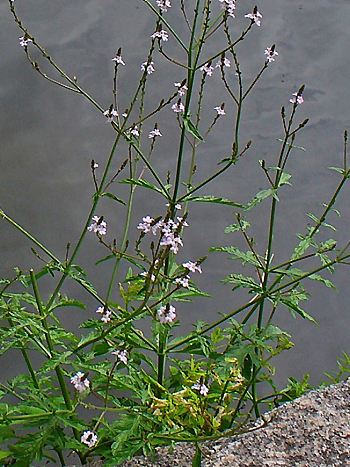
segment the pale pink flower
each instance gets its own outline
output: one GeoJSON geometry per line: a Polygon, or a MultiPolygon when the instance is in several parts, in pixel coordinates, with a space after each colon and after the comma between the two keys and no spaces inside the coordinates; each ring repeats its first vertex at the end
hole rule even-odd
{"type": "Polygon", "coordinates": [[[175,254],[177,254],[179,250],[179,246],[183,246],[183,243],[181,238],[176,234],[172,232],[168,232],[170,233],[165,233],[160,242],[160,246],[170,246],[170,250],[175,254]]]}
{"type": "Polygon", "coordinates": [[[88,430],[89,431],[85,431],[81,437],[81,443],[85,444],[90,448],[91,448],[96,445],[98,439],[96,434],[92,431],[88,430]]]}
{"type": "Polygon", "coordinates": [[[151,231],[151,226],[154,221],[153,217],[147,216],[142,218],[143,222],[139,223],[137,227],[137,229],[141,230],[143,233],[147,233],[151,231]]]}
{"type": "Polygon", "coordinates": [[[213,107],[215,108],[213,109],[217,111],[217,115],[221,116],[226,115],[224,108],[224,104],[220,105],[222,106],[213,107]]]}
{"type": "Polygon", "coordinates": [[[181,97],[185,95],[187,90],[188,90],[187,86],[184,84],[178,82],[173,84],[178,88],[178,93],[181,97]]]}
{"type": "Polygon", "coordinates": [[[29,43],[30,43],[34,42],[29,37],[25,36],[21,36],[20,38],[19,36],[20,45],[23,47],[27,47],[29,43]]]}
{"type": "Polygon", "coordinates": [[[266,59],[269,63],[275,61],[275,57],[279,55],[277,51],[275,50],[274,46],[270,47],[267,47],[264,52],[264,53],[267,57],[266,59]]]}
{"type": "Polygon", "coordinates": [[[111,107],[103,112],[103,116],[104,114],[107,118],[107,122],[111,123],[112,122],[114,121],[114,117],[118,117],[118,114],[116,110],[115,110],[112,105],[111,107]]]}
{"type": "Polygon", "coordinates": [[[294,96],[290,99],[290,103],[295,104],[295,102],[298,106],[298,104],[302,104],[304,101],[303,96],[298,94],[297,92],[296,92],[291,95],[294,96]]]}
{"type": "Polygon", "coordinates": [[[130,132],[133,136],[138,137],[140,136],[140,134],[137,126],[134,126],[131,130],[130,132]]]}
{"type": "Polygon", "coordinates": [[[90,382],[85,375],[85,374],[79,371],[75,375],[71,377],[70,381],[73,385],[76,391],[80,393],[82,393],[89,389],[90,385],[90,382]]]}
{"type": "Polygon", "coordinates": [[[196,264],[196,262],[189,261],[187,262],[182,264],[182,266],[192,272],[196,272],[197,270],[201,275],[202,271],[201,266],[196,264]]]}
{"type": "Polygon", "coordinates": [[[162,134],[158,128],[155,128],[149,132],[148,138],[151,139],[155,139],[157,137],[161,137],[162,135],[162,134]]]}
{"type": "Polygon", "coordinates": [[[235,16],[234,11],[236,8],[236,4],[235,0],[219,0],[219,1],[221,4],[221,8],[225,10],[226,10],[227,14],[232,17],[234,18],[235,16]]]}
{"type": "Polygon", "coordinates": [[[211,63],[207,63],[201,67],[200,70],[204,73],[209,76],[212,76],[214,69],[211,63]]]}
{"type": "Polygon", "coordinates": [[[128,352],[125,350],[118,350],[111,352],[111,353],[116,356],[118,360],[119,360],[126,365],[127,365],[128,361],[128,352]]]}
{"type": "MultiPolygon", "coordinates": [[[[177,210],[181,210],[182,208],[181,204],[177,203],[175,206],[176,211],[177,210]]],[[[165,206],[170,207],[170,204],[168,203],[165,204],[167,205],[165,206]]]]}
{"type": "Polygon", "coordinates": [[[150,36],[153,38],[157,38],[163,41],[168,41],[169,36],[167,32],[166,31],[162,29],[163,30],[157,31],[150,36]]]}
{"type": "Polygon", "coordinates": [[[112,314],[110,310],[104,307],[101,306],[97,308],[96,313],[101,314],[101,321],[106,324],[111,321],[111,314],[112,314]]]}
{"type": "Polygon", "coordinates": [[[256,7],[255,6],[253,13],[246,14],[245,17],[251,19],[256,25],[260,27],[261,23],[262,14],[258,11],[256,7]]]}
{"type": "Polygon", "coordinates": [[[180,99],[178,102],[173,104],[172,106],[172,110],[176,113],[180,113],[184,112],[185,108],[184,104],[183,104],[180,99]]]}
{"type": "Polygon", "coordinates": [[[229,59],[226,57],[224,57],[222,61],[221,59],[216,63],[215,67],[218,68],[223,66],[229,68],[231,67],[231,63],[229,59]]]}
{"type": "Polygon", "coordinates": [[[189,281],[190,277],[188,274],[187,276],[180,278],[176,278],[175,280],[176,284],[178,284],[186,288],[190,287],[189,286],[189,281]]]}
{"type": "Polygon", "coordinates": [[[122,56],[117,54],[112,60],[113,61],[117,64],[120,64],[125,66],[125,62],[123,61],[122,56]]]}
{"type": "Polygon", "coordinates": [[[209,387],[207,387],[203,382],[202,384],[201,380],[198,380],[191,388],[199,391],[199,393],[203,396],[207,396],[207,395],[209,391],[209,387]]]}
{"type": "Polygon", "coordinates": [[[107,225],[105,221],[104,222],[103,217],[95,216],[93,216],[92,221],[93,221],[91,225],[87,228],[88,231],[93,232],[99,235],[106,235],[107,231],[107,225]]]}
{"type": "MultiPolygon", "coordinates": [[[[149,276],[149,272],[143,271],[145,272],[140,273],[140,275],[144,277],[148,277],[149,276]]],[[[152,273],[150,278],[151,282],[154,282],[156,278],[157,277],[153,274],[152,273]]]]}
{"type": "Polygon", "coordinates": [[[159,7],[162,12],[167,12],[169,7],[170,8],[171,8],[171,4],[170,0],[156,0],[157,6],[159,7]]]}
{"type": "Polygon", "coordinates": [[[165,305],[167,306],[162,306],[158,309],[157,313],[160,323],[165,324],[169,324],[175,321],[176,319],[176,311],[174,306],[170,305],[165,305]]]}
{"type": "Polygon", "coordinates": [[[146,71],[148,75],[152,74],[155,70],[154,66],[154,62],[152,60],[150,63],[146,62],[143,62],[141,65],[141,69],[142,71],[146,71]]]}

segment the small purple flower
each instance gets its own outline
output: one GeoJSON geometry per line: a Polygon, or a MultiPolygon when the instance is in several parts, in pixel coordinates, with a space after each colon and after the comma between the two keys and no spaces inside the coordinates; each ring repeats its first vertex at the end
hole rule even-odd
{"type": "Polygon", "coordinates": [[[179,98],[178,102],[173,104],[172,106],[172,110],[176,113],[180,113],[184,112],[185,108],[184,104],[182,103],[180,99],[179,98]]]}
{"type": "Polygon", "coordinates": [[[76,391],[80,393],[82,393],[89,389],[90,385],[90,382],[85,375],[85,374],[79,371],[75,375],[71,377],[70,381],[73,385],[76,391]]]}
{"type": "Polygon", "coordinates": [[[154,66],[154,62],[152,61],[150,62],[143,62],[141,65],[141,70],[145,72],[146,71],[148,75],[152,74],[155,70],[154,66]]]}
{"type": "Polygon", "coordinates": [[[215,108],[213,109],[217,111],[217,115],[221,116],[226,115],[224,108],[224,104],[220,105],[222,106],[213,107],[215,108]]]}
{"type": "Polygon", "coordinates": [[[262,14],[258,11],[256,7],[255,7],[253,11],[253,13],[246,14],[245,17],[251,19],[253,23],[260,27],[261,23],[262,14]]]}
{"type": "Polygon", "coordinates": [[[141,230],[143,233],[147,233],[151,231],[151,226],[154,221],[153,217],[147,216],[142,218],[143,222],[139,223],[137,227],[137,229],[141,230]]]}
{"type": "Polygon", "coordinates": [[[160,323],[165,324],[169,324],[175,321],[176,319],[176,311],[174,306],[170,305],[165,305],[167,306],[162,306],[158,309],[157,313],[160,323]]]}
{"type": "Polygon", "coordinates": [[[170,8],[171,8],[171,4],[170,0],[156,0],[157,6],[160,8],[161,12],[167,12],[169,7],[170,8]]]}
{"type": "Polygon", "coordinates": [[[197,270],[201,275],[202,271],[201,266],[194,262],[190,261],[187,262],[182,264],[182,266],[186,269],[187,269],[192,272],[196,272],[197,270]]]}
{"type": "Polygon", "coordinates": [[[291,95],[294,96],[290,99],[290,103],[300,105],[298,104],[302,104],[304,101],[304,99],[302,95],[298,95],[298,93],[296,92],[291,95]]]}
{"type": "Polygon", "coordinates": [[[19,37],[20,45],[22,47],[27,47],[28,45],[28,43],[32,43],[33,42],[32,39],[31,39],[25,35],[26,36],[23,36],[19,37]]]}
{"type": "Polygon", "coordinates": [[[276,51],[274,46],[270,47],[267,47],[264,52],[264,53],[267,57],[266,59],[269,63],[275,61],[275,57],[279,55],[277,51],[276,51]]]}
{"type": "Polygon", "coordinates": [[[162,134],[158,128],[155,128],[149,132],[148,138],[151,139],[155,139],[157,137],[161,137],[162,135],[162,134]]]}
{"type": "Polygon", "coordinates": [[[231,63],[229,59],[225,57],[223,59],[218,61],[215,66],[217,68],[221,67],[225,67],[229,68],[231,67],[231,63]]]}
{"type": "Polygon", "coordinates": [[[181,97],[185,95],[188,88],[186,85],[179,82],[174,83],[174,84],[178,89],[178,93],[181,97]]]}
{"type": "Polygon", "coordinates": [[[117,350],[112,352],[112,354],[116,356],[118,360],[127,365],[128,361],[128,352],[125,350],[117,350]]]}
{"type": "Polygon", "coordinates": [[[209,387],[208,387],[200,380],[198,380],[191,388],[199,391],[199,393],[203,396],[207,396],[207,395],[209,391],[209,387]]]}
{"type": "Polygon", "coordinates": [[[103,217],[95,216],[93,216],[92,221],[93,221],[91,225],[87,228],[88,231],[93,232],[99,235],[106,235],[107,231],[107,225],[105,221],[104,222],[103,217]]]}
{"type": "Polygon", "coordinates": [[[97,308],[96,313],[101,314],[101,321],[106,324],[111,321],[111,314],[112,314],[110,310],[104,307],[101,306],[97,308]]]}
{"type": "Polygon", "coordinates": [[[168,41],[169,36],[167,32],[165,30],[156,31],[156,32],[150,36],[153,38],[157,38],[163,41],[168,41]]]}
{"type": "Polygon", "coordinates": [[[122,58],[121,54],[122,53],[118,51],[118,52],[114,58],[111,60],[114,61],[116,65],[120,64],[124,66],[125,66],[125,63],[122,58]]]}
{"type": "Polygon", "coordinates": [[[200,70],[204,73],[209,76],[212,76],[214,69],[211,63],[207,63],[201,67],[200,70]]]}
{"type": "Polygon", "coordinates": [[[139,131],[137,126],[136,125],[134,126],[133,127],[130,132],[134,137],[139,137],[140,135],[139,131]]]}
{"type": "Polygon", "coordinates": [[[188,288],[189,286],[189,281],[190,277],[191,276],[187,275],[184,277],[180,278],[176,278],[175,281],[178,285],[180,285],[185,288],[188,288]]]}
{"type": "Polygon", "coordinates": [[[116,110],[115,110],[112,105],[111,107],[103,112],[103,115],[107,117],[107,122],[109,123],[113,122],[115,117],[118,117],[118,114],[116,110]]]}

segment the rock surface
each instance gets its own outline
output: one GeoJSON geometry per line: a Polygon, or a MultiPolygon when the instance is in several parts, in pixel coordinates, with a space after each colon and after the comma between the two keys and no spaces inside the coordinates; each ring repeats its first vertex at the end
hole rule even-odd
{"type": "MultiPolygon", "coordinates": [[[[339,467],[350,467],[350,379],[341,383],[321,389],[311,391],[298,399],[265,414],[264,418],[269,421],[265,426],[249,433],[232,438],[224,438],[218,441],[201,444],[203,455],[202,467],[339,467]]],[[[135,458],[123,464],[123,467],[147,466],[162,467],[191,467],[194,448],[191,444],[179,444],[173,449],[159,449],[157,459],[153,462],[142,457],[135,458]]],[[[262,424],[260,419],[256,425],[262,424]]]]}

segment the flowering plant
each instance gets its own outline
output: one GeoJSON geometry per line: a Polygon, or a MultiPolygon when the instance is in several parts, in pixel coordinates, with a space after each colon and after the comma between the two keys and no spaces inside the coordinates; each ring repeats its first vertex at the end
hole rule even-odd
{"type": "Polygon", "coordinates": [[[342,167],[333,168],[339,175],[339,184],[319,215],[310,215],[313,224],[302,234],[290,258],[280,257],[274,253],[274,236],[280,192],[290,185],[291,175],[286,172],[287,161],[296,147],[295,139],[308,120],[297,121],[298,107],[304,104],[304,85],[286,97],[287,106],[281,109],[281,144],[273,167],[264,160],[258,162],[268,185],[250,200],[235,201],[212,194],[203,194],[212,181],[233,172],[253,144],[241,136],[242,109],[260,78],[279,56],[274,44],[261,51],[262,64],[252,81],[245,81],[238,50],[244,38],[262,26],[263,16],[257,7],[244,15],[240,2],[233,0],[194,0],[192,8],[182,0],[175,7],[170,0],[139,0],[154,16],[154,29],[150,31],[148,53],[139,67],[140,79],[126,109],[121,111],[119,84],[128,65],[127,55],[119,48],[111,60],[114,66],[112,100],[102,106],[72,77],[65,72],[25,26],[18,15],[15,0],[9,0],[10,10],[21,32],[20,44],[28,61],[43,78],[86,99],[110,126],[113,143],[105,164],[91,160],[91,170],[94,194],[91,207],[79,237],[64,259],[58,257],[2,209],[0,217],[26,236],[44,256],[44,265],[28,271],[16,270],[15,276],[1,281],[0,299],[1,327],[1,355],[17,348],[26,363],[28,372],[0,384],[0,434],[3,446],[0,455],[1,462],[24,466],[46,459],[66,465],[68,455],[75,452],[83,465],[90,457],[102,458],[105,466],[114,466],[139,453],[152,454],[156,447],[174,442],[191,441],[198,446],[194,465],[200,465],[200,441],[249,431],[248,423],[260,415],[261,407],[270,402],[276,404],[294,397],[290,387],[276,391],[272,358],[293,346],[290,336],[273,323],[278,307],[286,307],[293,315],[314,321],[301,305],[308,297],[304,284],[308,278],[333,288],[329,275],[338,264],[348,264],[348,244],[340,247],[333,238],[319,240],[319,232],[330,225],[328,220],[339,194],[350,176],[347,160],[347,134],[344,135],[344,158],[342,167]],[[222,280],[234,290],[242,289],[244,299],[232,310],[221,312],[221,316],[209,323],[197,319],[191,332],[176,336],[182,304],[208,295],[195,284],[201,273],[205,275],[206,257],[194,258],[186,248],[186,232],[191,226],[191,209],[197,202],[231,209],[234,222],[225,229],[226,234],[240,235],[247,246],[243,249],[233,245],[212,247],[211,252],[223,253],[238,263],[233,272],[222,280]],[[81,247],[87,236],[93,236],[107,253],[99,262],[111,265],[111,274],[106,293],[100,292],[77,262],[81,247]],[[233,137],[217,160],[217,167],[209,177],[200,178],[198,154],[222,120],[231,116],[233,123],[233,137]],[[77,284],[94,299],[96,307],[81,324],[82,333],[62,326],[57,310],[86,306],[82,302],[63,295],[63,287],[69,279],[77,284]],[[159,139],[168,136],[156,116],[173,121],[179,144],[172,152],[169,173],[163,178],[155,160],[159,139]],[[169,62],[180,77],[178,82],[169,83],[169,94],[156,105],[147,101],[148,84],[161,73],[160,57],[169,62]],[[112,238],[110,219],[103,217],[100,205],[102,198],[125,206],[125,223],[120,242],[112,238]],[[146,212],[140,220],[133,217],[135,190],[142,190],[161,200],[164,212],[146,212]],[[254,208],[270,202],[266,245],[258,245],[251,233],[254,227],[254,208]],[[205,95],[212,79],[220,80],[225,101],[208,110],[205,95]],[[189,31],[185,39],[167,17],[176,7],[189,31]],[[226,45],[209,54],[207,45],[215,34],[221,33],[226,45]],[[48,299],[43,299],[41,280],[50,277],[53,285],[48,299]],[[117,180],[129,187],[128,201],[123,200],[115,188],[117,180]],[[33,57],[34,50],[58,77],[50,77],[33,57]],[[172,41],[178,48],[180,58],[172,58],[166,48],[172,41]],[[236,36],[235,21],[239,15],[246,23],[243,30],[236,36]],[[260,390],[262,383],[269,383],[272,393],[267,395],[260,390]],[[120,147],[127,147],[128,157],[120,159],[120,147]],[[312,260],[310,269],[305,266],[307,260],[312,260]],[[201,117],[207,112],[211,121],[201,117]],[[32,357],[40,353],[40,361],[32,357]]]}

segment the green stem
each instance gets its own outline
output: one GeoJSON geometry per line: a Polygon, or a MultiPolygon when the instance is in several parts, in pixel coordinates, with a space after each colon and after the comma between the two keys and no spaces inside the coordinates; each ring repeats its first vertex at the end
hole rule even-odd
{"type": "MultiPolygon", "coordinates": [[[[45,330],[45,336],[48,347],[52,357],[54,354],[54,348],[50,333],[50,331],[45,314],[42,303],[34,271],[31,268],[30,275],[33,289],[39,313],[42,319],[43,326],[45,330]]],[[[67,388],[65,384],[64,377],[61,368],[58,366],[56,366],[55,370],[61,390],[66,406],[68,410],[72,410],[72,405],[70,397],[67,388]]]]}

